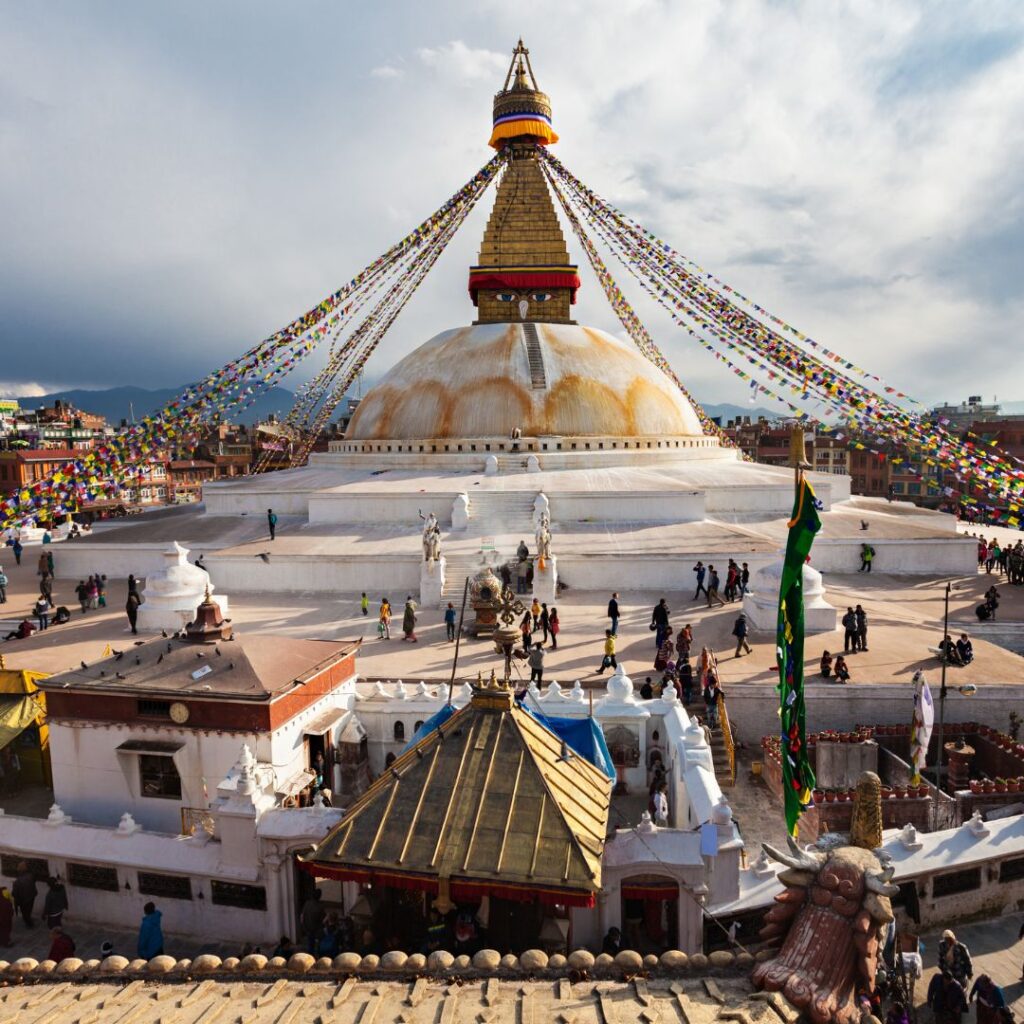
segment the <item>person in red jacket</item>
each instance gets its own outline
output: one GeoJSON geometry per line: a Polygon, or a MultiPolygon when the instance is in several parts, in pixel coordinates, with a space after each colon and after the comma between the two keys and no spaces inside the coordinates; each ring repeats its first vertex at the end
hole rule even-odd
{"type": "Polygon", "coordinates": [[[51,944],[48,959],[58,963],[73,956],[75,952],[76,946],[72,938],[64,932],[62,927],[58,926],[51,929],[51,944]]]}

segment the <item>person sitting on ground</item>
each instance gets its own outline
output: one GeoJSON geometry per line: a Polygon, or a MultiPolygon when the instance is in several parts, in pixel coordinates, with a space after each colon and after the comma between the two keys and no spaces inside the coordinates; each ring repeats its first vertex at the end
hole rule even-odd
{"type": "Polygon", "coordinates": [[[820,662],[820,674],[826,679],[831,677],[833,669],[833,660],[832,656],[828,650],[825,650],[822,655],[820,662]]]}
{"type": "Polygon", "coordinates": [[[646,677],[644,683],[640,689],[640,695],[642,699],[647,700],[653,699],[653,689],[651,677],[646,677]]]}
{"type": "Polygon", "coordinates": [[[602,952],[614,957],[622,949],[621,930],[614,926],[609,929],[604,938],[602,944],[602,952]]]}
{"type": "Polygon", "coordinates": [[[47,958],[57,963],[74,956],[76,946],[72,938],[64,932],[63,928],[58,925],[51,929],[51,946],[47,958]]]}
{"type": "Polygon", "coordinates": [[[843,655],[837,655],[835,659],[834,668],[834,673],[836,681],[840,683],[847,683],[850,679],[850,673],[847,664],[843,655]]]}
{"type": "Polygon", "coordinates": [[[26,619],[23,619],[17,629],[8,633],[4,638],[5,640],[24,639],[29,637],[32,632],[36,630],[36,626],[26,619]]]}
{"type": "Polygon", "coordinates": [[[939,645],[939,652],[940,660],[944,660],[948,664],[961,667],[963,663],[956,645],[948,633],[939,645]]]}
{"type": "Polygon", "coordinates": [[[973,661],[973,646],[968,634],[962,633],[956,643],[956,648],[961,659],[962,664],[967,665],[973,661]]]}

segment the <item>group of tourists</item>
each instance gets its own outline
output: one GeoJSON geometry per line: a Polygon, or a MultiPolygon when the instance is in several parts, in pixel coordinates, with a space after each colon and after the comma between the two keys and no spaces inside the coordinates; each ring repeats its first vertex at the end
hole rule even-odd
{"type": "Polygon", "coordinates": [[[996,538],[989,540],[979,536],[977,549],[979,570],[983,568],[986,574],[990,575],[994,572],[1007,577],[1007,581],[1014,585],[1024,585],[1024,540],[1019,540],[1014,544],[1001,545],[996,538]]]}
{"type": "Polygon", "coordinates": [[[717,601],[720,605],[742,599],[749,589],[750,573],[748,563],[744,562],[740,565],[730,558],[727,565],[724,592],[720,595],[721,579],[718,570],[711,564],[706,566],[699,559],[693,569],[696,579],[695,602],[703,594],[709,608],[717,601]]]}
{"type": "Polygon", "coordinates": [[[106,575],[94,574],[89,576],[87,580],[80,580],[75,589],[76,596],[78,600],[83,614],[89,610],[106,607],[106,597],[107,579],[106,575]]]}
{"type": "MultiPolygon", "coordinates": [[[[419,642],[415,631],[418,620],[418,607],[411,594],[407,595],[402,618],[403,641],[414,643],[419,642]]],[[[391,623],[393,615],[391,603],[387,597],[382,597],[378,613],[378,638],[383,640],[391,638],[391,623]]],[[[368,602],[364,593],[362,600],[363,615],[368,614],[368,602]]],[[[449,608],[453,610],[450,603],[449,608]]]]}
{"type": "Polygon", "coordinates": [[[967,990],[974,974],[971,956],[967,946],[957,939],[954,931],[947,929],[943,934],[937,950],[937,971],[929,984],[926,1000],[937,1024],[959,1024],[964,1013],[968,1012],[970,1002],[976,1002],[977,1024],[1012,1024],[1013,1017],[1001,988],[986,974],[981,974],[967,990]]]}

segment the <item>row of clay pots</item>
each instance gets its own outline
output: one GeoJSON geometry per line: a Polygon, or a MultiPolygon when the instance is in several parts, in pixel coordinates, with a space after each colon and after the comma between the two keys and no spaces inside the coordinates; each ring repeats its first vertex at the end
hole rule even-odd
{"type": "Polygon", "coordinates": [[[260,954],[223,959],[206,953],[191,960],[181,960],[165,955],[146,960],[112,956],[100,961],[69,958],[59,962],[22,958],[10,963],[0,960],[0,977],[36,978],[53,974],[61,976],[105,976],[131,974],[192,976],[206,974],[255,974],[265,972],[285,972],[298,975],[310,973],[338,975],[388,973],[418,975],[464,971],[485,974],[515,971],[525,973],[612,972],[616,969],[628,975],[643,971],[725,968],[749,969],[757,960],[766,959],[769,954],[763,951],[755,957],[749,954],[726,951],[690,955],[676,950],[667,951],[659,957],[624,949],[614,957],[603,953],[596,956],[586,950],[576,950],[567,956],[556,954],[549,956],[541,950],[527,950],[518,957],[485,948],[472,956],[436,951],[426,955],[392,951],[380,956],[345,952],[333,958],[316,958],[307,953],[296,953],[286,960],[282,957],[268,958],[260,954]]]}
{"type": "Polygon", "coordinates": [[[1001,781],[989,779],[984,780],[974,779],[969,780],[969,786],[972,794],[1015,793],[1024,793],[1024,776],[1016,778],[1008,779],[1001,781]]]}

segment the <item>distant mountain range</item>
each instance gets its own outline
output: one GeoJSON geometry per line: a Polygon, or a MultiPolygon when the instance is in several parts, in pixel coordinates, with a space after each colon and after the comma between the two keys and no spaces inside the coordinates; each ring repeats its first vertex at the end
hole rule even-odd
{"type": "MultiPolygon", "coordinates": [[[[139,419],[161,408],[181,394],[187,388],[187,384],[178,388],[150,389],[131,386],[123,386],[100,390],[70,389],[49,394],[18,399],[22,408],[30,410],[40,406],[51,405],[58,398],[82,411],[104,416],[114,426],[122,420],[139,419]]],[[[247,408],[227,419],[248,423],[264,420],[271,414],[286,415],[295,400],[294,393],[283,387],[277,386],[270,389],[247,408]]]]}
{"type": "Polygon", "coordinates": [[[735,419],[739,417],[749,417],[753,422],[762,417],[769,419],[778,418],[784,414],[778,410],[771,410],[757,406],[742,406],[730,403],[702,403],[703,408],[709,417],[718,418],[723,426],[731,419],[735,419]]]}

